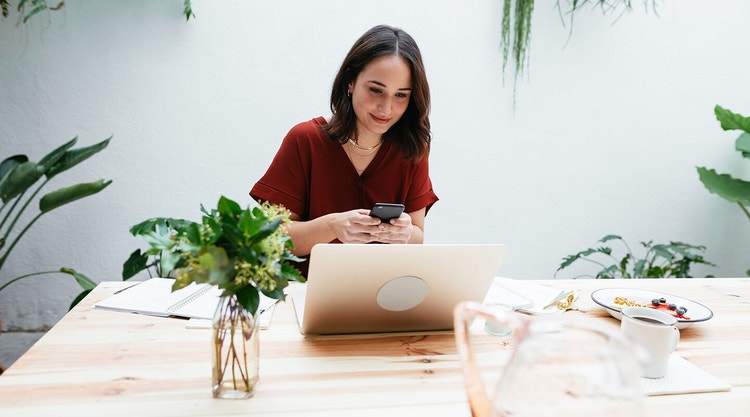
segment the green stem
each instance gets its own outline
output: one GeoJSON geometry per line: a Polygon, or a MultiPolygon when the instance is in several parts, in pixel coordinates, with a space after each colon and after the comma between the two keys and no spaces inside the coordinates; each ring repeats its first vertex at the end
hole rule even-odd
{"type": "Polygon", "coordinates": [[[750,221],[750,212],[748,210],[743,204],[738,202],[739,203],[737,203],[748,218],[750,221]]]}
{"type": "Polygon", "coordinates": [[[6,283],[1,286],[0,287],[0,292],[8,286],[13,283],[22,279],[34,276],[47,274],[64,273],[59,270],[52,270],[54,271],[49,271],[37,272],[26,274],[15,278],[6,283]]]}
{"type": "MultiPolygon", "coordinates": [[[[20,218],[22,214],[26,209],[31,202],[46,184],[50,180],[46,178],[34,192],[26,201],[23,206],[19,211],[13,221],[9,226],[4,237],[6,241],[11,231],[20,218]]],[[[21,200],[23,193],[18,197],[17,203],[21,200]]],[[[15,203],[14,206],[15,209],[15,203]]],[[[13,209],[10,210],[13,211],[13,209]]]]}
{"type": "Polygon", "coordinates": [[[8,256],[12,250],[18,242],[35,222],[45,213],[39,213],[28,223],[8,248],[5,253],[0,260],[0,269],[1,269],[8,256]]]}
{"type": "MultiPolygon", "coordinates": [[[[10,217],[13,212],[25,193],[25,191],[18,196],[16,197],[14,202],[10,209],[6,214],[3,219],[0,223],[0,229],[3,229],[2,228],[10,217]]],[[[8,234],[10,233],[11,227],[9,227],[4,238],[8,239],[7,238],[8,234]]],[[[7,205],[6,203],[3,207],[3,210],[7,205]]]]}

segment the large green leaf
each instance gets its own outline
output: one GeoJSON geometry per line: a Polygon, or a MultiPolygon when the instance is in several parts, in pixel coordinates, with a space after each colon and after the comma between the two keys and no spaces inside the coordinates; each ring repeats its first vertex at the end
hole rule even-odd
{"type": "Polygon", "coordinates": [[[32,161],[26,161],[16,166],[9,172],[0,185],[0,198],[6,203],[24,192],[40,178],[43,174],[43,168],[32,161]]]}
{"type": "Polygon", "coordinates": [[[15,167],[23,163],[28,161],[28,157],[25,155],[15,155],[5,159],[0,165],[0,184],[15,167]]]}
{"type": "Polygon", "coordinates": [[[81,183],[54,191],[41,198],[39,202],[39,208],[42,213],[48,212],[61,206],[97,193],[107,187],[112,181],[99,180],[91,183],[81,183]]]}
{"type": "Polygon", "coordinates": [[[142,254],[140,249],[136,249],[130,256],[123,264],[122,277],[123,280],[127,280],[131,278],[141,271],[147,268],[148,256],[147,254],[142,254]]]}
{"type": "Polygon", "coordinates": [[[739,203],[746,206],[750,206],[750,182],[734,178],[727,174],[719,174],[713,169],[708,169],[704,167],[697,167],[700,180],[708,190],[731,202],[739,203]]]}
{"type": "Polygon", "coordinates": [[[158,218],[152,218],[137,224],[131,227],[130,232],[133,236],[141,235],[147,232],[155,232],[163,235],[168,234],[170,230],[178,230],[194,222],[182,219],[170,218],[164,218],[160,217],[158,218]]]}
{"type": "Polygon", "coordinates": [[[97,284],[92,280],[83,274],[80,273],[71,268],[64,267],[60,269],[60,272],[72,275],[76,280],[83,290],[90,290],[96,287],[97,284]]]}
{"type": "Polygon", "coordinates": [[[739,114],[734,113],[717,105],[714,110],[718,121],[721,123],[721,127],[725,130],[742,130],[750,134],[750,117],[745,117],[739,114]]]}
{"type": "Polygon", "coordinates": [[[60,160],[48,169],[45,174],[47,178],[51,178],[60,173],[67,170],[80,163],[107,147],[112,137],[110,137],[99,143],[87,147],[66,151],[64,155],[59,159],[60,160]]]}
{"type": "Polygon", "coordinates": [[[48,154],[39,161],[38,164],[44,167],[45,172],[59,161],[72,146],[74,146],[78,139],[77,137],[76,137],[62,145],[48,154]]]}
{"type": "Polygon", "coordinates": [[[742,156],[746,158],[750,158],[750,134],[744,132],[737,138],[735,146],[736,150],[742,153],[742,156]]]}

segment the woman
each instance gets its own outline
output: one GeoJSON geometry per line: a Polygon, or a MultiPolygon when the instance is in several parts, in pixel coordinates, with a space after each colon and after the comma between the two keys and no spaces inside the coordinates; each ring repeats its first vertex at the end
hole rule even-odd
{"type": "MultiPolygon", "coordinates": [[[[283,205],[292,212],[288,232],[294,244],[294,254],[303,257],[308,256],[314,244],[331,242],[352,243],[423,243],[424,216],[437,199],[429,177],[428,160],[431,138],[429,118],[430,95],[420,51],[412,37],[402,30],[387,26],[375,26],[357,40],[345,58],[334,81],[331,96],[332,116],[328,120],[322,117],[298,124],[290,130],[265,175],[255,184],[250,193],[253,198],[283,205]],[[405,212],[386,223],[368,215],[374,203],[399,203],[405,205],[405,212]]],[[[298,266],[307,276],[307,262],[298,266]]]]}

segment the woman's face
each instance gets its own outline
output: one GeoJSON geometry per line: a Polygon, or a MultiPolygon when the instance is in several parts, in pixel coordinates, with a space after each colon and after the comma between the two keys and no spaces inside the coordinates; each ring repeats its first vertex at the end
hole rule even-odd
{"type": "Polygon", "coordinates": [[[370,62],[359,74],[355,81],[350,86],[353,108],[357,118],[357,133],[359,139],[378,138],[399,120],[408,107],[411,93],[411,72],[407,61],[399,55],[389,55],[379,57],[370,62]]]}

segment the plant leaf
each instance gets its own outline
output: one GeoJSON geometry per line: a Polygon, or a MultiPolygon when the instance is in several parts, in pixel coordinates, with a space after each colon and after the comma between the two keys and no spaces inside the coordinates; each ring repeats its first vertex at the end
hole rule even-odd
{"type": "Polygon", "coordinates": [[[32,161],[26,161],[16,166],[9,172],[0,185],[0,198],[6,203],[24,192],[43,176],[42,167],[32,161]]]}
{"type": "Polygon", "coordinates": [[[743,132],[736,140],[735,147],[737,151],[741,152],[742,156],[746,158],[750,158],[750,134],[743,132]]]}
{"type": "Polygon", "coordinates": [[[257,288],[250,285],[243,287],[238,291],[236,292],[236,296],[239,303],[248,311],[252,314],[255,314],[258,308],[259,304],[259,294],[257,288]]]}
{"type": "Polygon", "coordinates": [[[5,159],[0,165],[0,187],[5,180],[10,172],[17,166],[23,163],[28,161],[28,157],[25,155],[15,155],[5,159]]]}
{"type": "Polygon", "coordinates": [[[709,191],[723,198],[728,201],[739,203],[746,206],[750,206],[750,182],[734,178],[727,174],[719,174],[713,169],[708,169],[704,167],[697,167],[697,171],[699,175],[700,180],[709,191]]]}
{"type": "Polygon", "coordinates": [[[92,280],[84,275],[78,272],[71,268],[62,267],[60,270],[61,273],[65,273],[73,276],[81,287],[85,290],[91,290],[95,288],[97,284],[92,280]]]}
{"type": "Polygon", "coordinates": [[[107,147],[112,137],[110,137],[101,142],[87,147],[66,151],[64,155],[53,165],[47,170],[45,174],[47,178],[51,178],[62,172],[63,172],[84,161],[95,154],[107,147]]]}
{"type": "Polygon", "coordinates": [[[169,218],[163,218],[159,217],[146,220],[131,227],[129,232],[134,236],[142,235],[148,232],[155,232],[162,235],[168,234],[172,230],[178,230],[194,222],[181,219],[169,218]]]}
{"type": "Polygon", "coordinates": [[[71,303],[69,307],[69,310],[73,309],[76,305],[86,297],[92,290],[85,290],[82,292],[77,296],[75,298],[71,303]]]}
{"type": "Polygon", "coordinates": [[[65,143],[56,149],[49,153],[38,162],[38,164],[44,167],[45,172],[49,169],[60,160],[71,147],[74,146],[78,139],[77,135],[76,137],[69,141],[65,143]]]}
{"type": "Polygon", "coordinates": [[[622,237],[618,235],[611,234],[605,236],[601,239],[599,241],[603,243],[604,243],[611,240],[622,240],[622,237]]]}
{"type": "Polygon", "coordinates": [[[739,114],[734,113],[729,110],[716,105],[714,111],[719,122],[720,122],[722,129],[727,130],[742,130],[750,134],[750,117],[745,117],[739,114]]]}
{"type": "Polygon", "coordinates": [[[127,280],[135,275],[139,272],[147,268],[148,256],[147,254],[143,254],[139,248],[130,255],[130,257],[123,263],[122,278],[123,280],[127,280]]]}
{"type": "Polygon", "coordinates": [[[97,193],[107,187],[112,181],[99,180],[91,183],[82,183],[56,190],[42,197],[39,202],[39,209],[43,214],[61,206],[97,193]]]}

